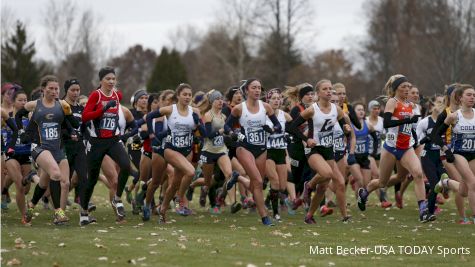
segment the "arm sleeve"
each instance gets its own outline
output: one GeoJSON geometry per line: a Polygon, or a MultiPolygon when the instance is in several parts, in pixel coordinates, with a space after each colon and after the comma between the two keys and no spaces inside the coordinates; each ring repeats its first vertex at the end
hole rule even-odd
{"type": "Polygon", "coordinates": [[[274,125],[273,130],[276,132],[280,133],[282,129],[282,127],[280,123],[274,113],[271,117],[270,115],[269,118],[273,124],[274,125]]]}
{"type": "Polygon", "coordinates": [[[17,126],[18,127],[14,127],[18,129],[23,129],[23,125],[22,120],[23,117],[27,117],[29,113],[26,109],[22,108],[21,110],[17,111],[17,113],[15,115],[15,122],[17,126]]]}
{"type": "Polygon", "coordinates": [[[226,132],[229,132],[233,125],[238,122],[238,118],[236,117],[231,113],[228,117],[225,124],[225,128],[226,132]]]}
{"type": "Polygon", "coordinates": [[[213,131],[212,128],[212,124],[211,122],[206,122],[205,124],[205,128],[206,134],[205,136],[210,139],[212,139],[220,134],[219,133],[218,131],[213,131]]]}
{"type": "Polygon", "coordinates": [[[302,133],[298,128],[299,126],[305,122],[305,119],[301,116],[299,115],[296,119],[291,122],[288,122],[286,126],[286,131],[291,134],[295,135],[296,137],[302,140],[307,141],[309,138],[302,133]]]}
{"type": "Polygon", "coordinates": [[[82,119],[83,123],[87,122],[91,120],[94,120],[102,116],[103,112],[102,108],[97,108],[100,106],[95,104],[97,103],[99,99],[99,95],[97,91],[93,91],[90,95],[87,103],[82,114],[82,119]]]}
{"type": "Polygon", "coordinates": [[[432,134],[432,142],[442,148],[445,144],[445,143],[442,137],[450,126],[444,123],[443,124],[439,126],[434,134],[432,134]]]}
{"type": "Polygon", "coordinates": [[[385,128],[389,128],[410,123],[410,118],[408,118],[401,120],[393,120],[392,117],[392,113],[390,112],[385,112],[383,116],[384,121],[383,123],[383,127],[385,128]]]}
{"type": "MultiPolygon", "coordinates": [[[[12,134],[11,139],[8,145],[9,148],[13,148],[15,146],[17,138],[18,138],[18,129],[15,124],[13,119],[10,116],[5,122],[8,127],[12,130],[12,134]]],[[[20,123],[21,125],[23,124],[21,123],[20,123]]]]}
{"type": "Polygon", "coordinates": [[[157,110],[151,112],[147,114],[146,119],[147,127],[149,134],[152,134],[153,132],[153,119],[158,118],[156,117],[161,117],[160,110],[161,109],[157,109],[157,110]]]}

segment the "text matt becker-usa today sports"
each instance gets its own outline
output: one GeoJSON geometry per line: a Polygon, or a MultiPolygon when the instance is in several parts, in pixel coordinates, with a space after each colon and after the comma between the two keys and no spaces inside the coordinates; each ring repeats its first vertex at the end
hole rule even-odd
{"type": "Polygon", "coordinates": [[[470,248],[466,247],[460,247],[456,248],[452,247],[436,246],[396,246],[376,245],[373,247],[358,247],[356,246],[352,247],[334,246],[336,247],[322,246],[309,246],[309,253],[312,255],[338,255],[342,256],[357,255],[367,255],[371,254],[380,255],[397,255],[395,254],[404,255],[433,255],[433,254],[446,256],[451,255],[471,255],[470,248]]]}

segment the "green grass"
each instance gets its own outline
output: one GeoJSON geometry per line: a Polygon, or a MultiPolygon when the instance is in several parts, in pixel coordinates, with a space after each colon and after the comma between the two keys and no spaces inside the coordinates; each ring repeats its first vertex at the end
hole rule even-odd
{"type": "MultiPolygon", "coordinates": [[[[106,201],[105,189],[102,184],[97,186],[94,201],[99,204],[95,215],[98,219],[98,224],[79,228],[77,206],[67,212],[71,219],[69,226],[55,226],[51,224],[52,211],[46,211],[38,206],[36,211],[41,214],[33,220],[33,227],[21,226],[15,204],[11,202],[9,211],[2,213],[1,264],[5,265],[14,258],[22,262],[22,266],[126,266],[134,264],[138,266],[247,266],[251,264],[258,266],[413,266],[475,266],[475,225],[458,225],[454,221],[458,219],[452,199],[442,206],[443,211],[435,222],[426,224],[419,223],[412,187],[408,189],[405,199],[406,207],[401,210],[394,208],[384,210],[377,206],[376,196],[371,196],[368,208],[364,215],[359,212],[352,197],[350,211],[354,219],[348,224],[339,223],[339,213],[323,218],[317,217],[317,225],[304,225],[302,211],[293,217],[283,213],[283,222],[274,227],[264,227],[255,213],[241,212],[232,216],[228,211],[218,216],[212,216],[206,211],[198,209],[195,215],[185,218],[170,212],[169,220],[173,220],[171,224],[158,225],[156,215],[150,222],[142,223],[141,218],[128,212],[127,225],[115,225],[111,207],[106,201]],[[323,255],[310,255],[310,246],[331,247],[336,254],[336,246],[351,247],[373,247],[376,245],[393,246],[396,255],[378,255],[374,254],[353,256],[323,255]],[[400,255],[398,246],[417,246],[436,246],[432,255],[400,255]],[[437,255],[437,246],[458,248],[467,246],[470,250],[470,255],[437,255]],[[24,245],[14,245],[17,238],[24,240],[24,245]],[[98,259],[107,256],[107,261],[98,259]]],[[[348,196],[353,195],[349,188],[348,196]]],[[[391,188],[389,195],[394,196],[391,188]]]]}

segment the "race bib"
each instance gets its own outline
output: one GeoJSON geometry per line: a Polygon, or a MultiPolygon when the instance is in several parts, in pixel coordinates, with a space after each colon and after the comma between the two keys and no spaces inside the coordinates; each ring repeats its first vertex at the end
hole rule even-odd
{"type": "Polygon", "coordinates": [[[275,135],[270,135],[268,140],[267,147],[267,148],[274,149],[283,149],[287,148],[287,143],[285,139],[284,134],[273,134],[275,135]]]}
{"type": "Polygon", "coordinates": [[[52,123],[45,123],[42,125],[41,134],[43,140],[52,141],[50,140],[55,140],[59,139],[59,127],[58,123],[54,122],[52,123]]]}
{"type": "Polygon", "coordinates": [[[337,151],[344,151],[345,149],[344,139],[343,137],[339,137],[334,139],[334,150],[337,151]]]}
{"type": "Polygon", "coordinates": [[[319,145],[321,146],[328,147],[332,147],[333,145],[333,131],[330,131],[326,132],[320,132],[317,134],[318,140],[319,145]]]}
{"type": "Polygon", "coordinates": [[[367,153],[367,140],[363,139],[357,139],[355,149],[355,154],[363,154],[367,153]]]}
{"type": "Polygon", "coordinates": [[[117,124],[117,118],[114,113],[114,116],[112,117],[103,117],[100,122],[100,129],[102,130],[106,130],[115,131],[117,124]]]}
{"type": "Polygon", "coordinates": [[[176,132],[175,133],[171,133],[171,144],[175,147],[180,148],[191,147],[192,142],[192,138],[191,134],[184,132],[185,133],[176,132]]]}
{"type": "Polygon", "coordinates": [[[221,134],[220,136],[217,136],[213,138],[212,143],[214,147],[222,147],[224,144],[224,138],[221,134]]]}
{"type": "Polygon", "coordinates": [[[246,131],[246,139],[249,144],[262,146],[265,145],[265,133],[263,129],[261,128],[248,128],[246,131]]]}

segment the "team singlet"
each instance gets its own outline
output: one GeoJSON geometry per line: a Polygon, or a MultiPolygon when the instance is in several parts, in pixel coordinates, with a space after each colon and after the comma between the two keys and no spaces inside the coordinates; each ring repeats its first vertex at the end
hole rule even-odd
{"type": "Polygon", "coordinates": [[[334,126],[337,122],[338,114],[337,106],[330,102],[331,108],[330,113],[323,113],[317,103],[313,103],[312,105],[314,109],[313,121],[313,125],[314,135],[313,137],[315,141],[317,146],[328,147],[333,147],[333,130],[334,126]]]}
{"type": "Polygon", "coordinates": [[[452,147],[454,150],[456,152],[475,153],[475,109],[472,108],[474,115],[470,120],[464,117],[461,110],[457,110],[457,121],[455,125],[452,129],[452,147]]]}
{"type": "Polygon", "coordinates": [[[187,149],[192,147],[193,139],[192,132],[196,125],[195,125],[192,114],[193,114],[193,110],[191,106],[188,106],[188,114],[185,116],[180,115],[176,104],[172,104],[172,112],[168,119],[168,130],[167,143],[176,148],[185,148],[187,149]]]}
{"type": "MultiPolygon", "coordinates": [[[[369,139],[369,147],[368,152],[369,154],[373,154],[374,146],[374,142],[378,143],[377,144],[377,150],[375,154],[377,155],[381,154],[381,137],[384,132],[384,128],[383,123],[384,119],[382,117],[378,116],[378,120],[376,124],[377,125],[373,125],[376,137],[376,141],[370,134],[369,139]]],[[[367,124],[371,124],[369,116],[368,118],[367,116],[366,121],[367,124]]]]}
{"type": "MultiPolygon", "coordinates": [[[[286,149],[287,147],[287,143],[285,137],[285,122],[286,124],[285,113],[281,110],[275,110],[278,112],[277,117],[278,120],[281,125],[282,129],[282,133],[274,133],[269,135],[267,142],[267,149],[286,149]]],[[[271,128],[275,127],[274,126],[271,120],[267,116],[266,120],[266,124],[271,128]]]]}
{"type": "Polygon", "coordinates": [[[362,123],[363,128],[361,130],[356,128],[353,124],[352,126],[353,128],[355,133],[356,139],[355,154],[360,154],[358,155],[364,154],[368,154],[369,148],[369,130],[366,121],[363,121],[363,125],[362,123]]]}
{"type": "Polygon", "coordinates": [[[252,113],[248,110],[246,101],[242,103],[242,113],[239,121],[241,125],[241,132],[245,137],[244,142],[250,145],[261,147],[266,147],[266,136],[262,126],[266,124],[266,111],[264,106],[261,100],[258,100],[258,105],[259,109],[257,113],[252,113]]]}
{"type": "Polygon", "coordinates": [[[116,100],[116,106],[110,108],[103,113],[102,116],[94,120],[90,125],[90,129],[89,131],[92,137],[105,138],[111,138],[120,135],[119,118],[119,114],[120,106],[119,97],[116,91],[117,90],[113,90],[110,96],[106,96],[100,89],[95,90],[99,95],[99,99],[97,104],[101,103],[100,108],[105,107],[110,100],[116,100]]]}
{"type": "MultiPolygon", "coordinates": [[[[385,142],[387,146],[399,149],[408,149],[414,145],[414,139],[412,135],[412,123],[392,127],[387,129],[387,134],[385,142]]],[[[413,116],[412,103],[408,102],[402,103],[396,99],[397,102],[391,120],[402,120],[413,116]]]]}

